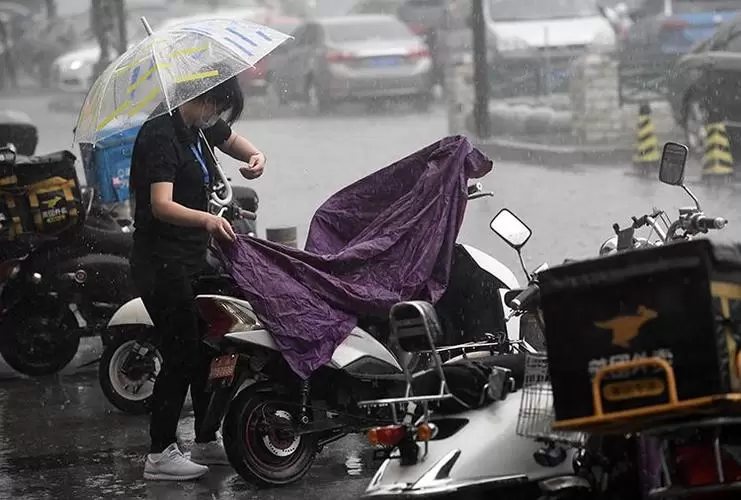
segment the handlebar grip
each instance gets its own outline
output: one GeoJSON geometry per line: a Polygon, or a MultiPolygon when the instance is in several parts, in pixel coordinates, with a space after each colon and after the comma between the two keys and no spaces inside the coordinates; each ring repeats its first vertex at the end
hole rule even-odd
{"type": "Polygon", "coordinates": [[[540,290],[538,284],[531,284],[513,299],[509,302],[508,306],[513,309],[517,309],[521,310],[526,309],[528,305],[534,301],[539,295],[540,290]]]}
{"type": "Polygon", "coordinates": [[[695,220],[695,224],[698,229],[705,231],[712,229],[722,229],[727,225],[727,220],[721,217],[714,217],[700,216],[695,220]]]}

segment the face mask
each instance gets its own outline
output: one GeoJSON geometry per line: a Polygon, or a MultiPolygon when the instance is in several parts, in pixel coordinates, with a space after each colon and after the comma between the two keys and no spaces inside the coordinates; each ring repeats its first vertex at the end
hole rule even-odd
{"type": "Polygon", "coordinates": [[[195,122],[195,126],[200,129],[206,129],[211,127],[215,125],[218,120],[221,117],[217,114],[213,116],[207,120],[204,118],[202,113],[201,118],[195,122]]]}

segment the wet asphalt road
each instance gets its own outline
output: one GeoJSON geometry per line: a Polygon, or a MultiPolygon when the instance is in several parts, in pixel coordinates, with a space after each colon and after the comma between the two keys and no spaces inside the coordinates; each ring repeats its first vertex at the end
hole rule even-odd
{"type": "MultiPolygon", "coordinates": [[[[216,469],[204,482],[179,485],[146,484],[141,479],[141,459],[147,448],[146,419],[121,415],[105,401],[91,372],[46,380],[0,381],[0,498],[46,499],[87,498],[217,499],[246,498],[355,498],[367,483],[373,467],[358,438],[348,438],[327,448],[305,480],[289,488],[256,492],[227,468],[216,469]]],[[[602,241],[611,236],[614,221],[625,227],[633,215],[640,216],[656,205],[675,215],[677,207],[691,205],[691,200],[680,190],[634,175],[629,165],[578,165],[567,169],[497,162],[494,171],[481,181],[495,196],[470,203],[460,239],[500,258],[521,278],[515,254],[487,229],[490,218],[502,207],[508,207],[523,218],[535,232],[524,252],[528,267],[595,255],[602,241]]],[[[299,227],[299,241],[303,241],[311,214],[326,197],[357,179],[446,135],[446,119],[441,109],[423,115],[401,108],[370,114],[356,108],[346,108],[334,116],[320,118],[288,113],[276,120],[244,120],[235,127],[264,151],[269,159],[264,177],[251,183],[260,194],[259,224],[261,236],[264,228],[291,225],[299,227]]],[[[49,113],[48,97],[0,99],[0,108],[22,109],[38,122],[40,136],[39,153],[71,147],[73,115],[49,113]]],[[[696,165],[687,177],[709,215],[727,217],[730,226],[713,237],[722,240],[741,240],[741,184],[709,188],[698,181],[696,165]]],[[[98,345],[89,343],[65,373],[73,373],[76,366],[94,356],[98,345]]],[[[192,433],[188,432],[192,416],[181,422],[186,444],[192,433]]],[[[232,161],[223,162],[235,179],[239,176],[232,161]]]]}

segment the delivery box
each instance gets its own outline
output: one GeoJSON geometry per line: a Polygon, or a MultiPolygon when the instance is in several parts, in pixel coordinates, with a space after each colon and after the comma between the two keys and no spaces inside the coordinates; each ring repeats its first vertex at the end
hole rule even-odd
{"type": "Polygon", "coordinates": [[[556,267],[540,274],[542,303],[556,418],[554,428],[595,432],[626,432],[701,413],[736,410],[735,402],[741,401],[741,386],[739,350],[741,343],[741,246],[713,244],[709,240],[699,239],[655,248],[632,251],[556,267]]]}

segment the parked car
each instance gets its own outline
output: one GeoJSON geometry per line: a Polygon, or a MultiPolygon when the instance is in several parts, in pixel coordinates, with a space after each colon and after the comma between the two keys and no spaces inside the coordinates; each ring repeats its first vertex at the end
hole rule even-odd
{"type": "Polygon", "coordinates": [[[741,6],[738,0],[629,0],[616,2],[612,0],[605,4],[619,14],[616,28],[618,39],[618,56],[620,64],[620,75],[621,91],[624,97],[638,96],[647,94],[662,95],[666,92],[666,75],[678,58],[689,51],[692,46],[711,37],[720,24],[732,17],[741,6]]]}
{"type": "Polygon", "coordinates": [[[428,45],[433,63],[435,78],[435,82],[442,85],[444,81],[442,47],[438,43],[440,31],[443,27],[444,15],[444,0],[361,0],[351,9],[350,14],[382,14],[395,16],[407,24],[412,31],[423,38],[428,45]]]}
{"type": "MultiPolygon", "coordinates": [[[[100,57],[100,47],[92,32],[87,31],[84,37],[84,41],[76,48],[63,54],[55,59],[52,64],[52,75],[53,85],[60,90],[72,92],[86,92],[94,81],[94,68],[100,57]]],[[[146,17],[151,26],[156,29],[167,17],[170,11],[166,6],[159,5],[153,1],[151,6],[128,6],[127,34],[130,46],[144,38],[146,34],[140,20],[142,16],[146,17]]],[[[85,19],[90,17],[86,14],[85,19]]]]}
{"type": "Polygon", "coordinates": [[[283,102],[296,101],[308,102],[320,113],[326,112],[340,102],[354,100],[367,101],[380,98],[404,98],[412,101],[421,109],[428,109],[432,100],[432,65],[429,52],[423,40],[417,36],[402,22],[393,16],[379,15],[349,16],[321,18],[303,23],[294,34],[294,39],[287,42],[273,52],[271,67],[271,83],[283,102]]]}
{"type": "Polygon", "coordinates": [[[492,95],[499,97],[508,97],[520,95],[534,95],[553,92],[563,92],[568,89],[569,71],[572,62],[586,52],[590,46],[599,46],[604,50],[611,50],[615,44],[615,34],[610,24],[601,14],[595,0],[553,0],[546,2],[535,0],[487,0],[484,5],[488,28],[489,60],[492,67],[492,95]]]}
{"type": "Polygon", "coordinates": [[[721,113],[721,118],[726,120],[726,124],[732,137],[737,140],[741,131],[741,96],[738,92],[738,83],[741,79],[741,15],[737,15],[722,25],[711,38],[697,44],[685,55],[680,58],[669,72],[667,79],[668,97],[674,118],[685,130],[686,142],[693,153],[701,157],[704,151],[705,126],[708,122],[709,112],[713,109],[721,113]]]}
{"type": "MultiPolygon", "coordinates": [[[[256,96],[265,97],[270,87],[269,83],[272,72],[272,61],[274,60],[272,53],[262,59],[252,68],[240,73],[239,77],[242,89],[246,96],[256,96]]],[[[262,23],[280,32],[287,34],[292,35],[301,24],[302,20],[298,18],[279,16],[269,16],[262,23]]]]}

